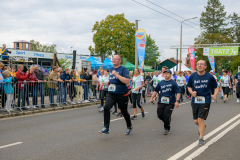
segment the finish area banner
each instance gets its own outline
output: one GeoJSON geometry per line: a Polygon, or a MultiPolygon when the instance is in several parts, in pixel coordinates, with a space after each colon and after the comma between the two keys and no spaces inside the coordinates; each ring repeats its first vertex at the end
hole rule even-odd
{"type": "Polygon", "coordinates": [[[220,47],[204,48],[204,50],[203,55],[206,56],[233,56],[238,55],[238,53],[239,47],[233,47],[229,46],[231,47],[220,47]]]}
{"type": "Polygon", "coordinates": [[[146,37],[146,33],[144,29],[138,29],[135,34],[135,37],[137,49],[138,54],[139,64],[143,71],[144,65],[145,56],[146,48],[146,41],[147,41],[146,37]]]}
{"type": "Polygon", "coordinates": [[[196,70],[195,69],[195,50],[193,46],[190,46],[188,49],[189,57],[191,65],[192,71],[196,70]]]}

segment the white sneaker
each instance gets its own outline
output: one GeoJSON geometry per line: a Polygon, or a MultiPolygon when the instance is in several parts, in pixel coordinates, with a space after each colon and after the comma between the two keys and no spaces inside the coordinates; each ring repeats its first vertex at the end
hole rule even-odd
{"type": "Polygon", "coordinates": [[[32,108],[36,108],[36,106],[32,106],[32,108]]]}
{"type": "Polygon", "coordinates": [[[87,103],[91,101],[87,100],[85,100],[86,103],[87,101],[87,103]]]}
{"type": "Polygon", "coordinates": [[[29,109],[30,107],[31,106],[27,106],[25,107],[29,109]]]}
{"type": "Polygon", "coordinates": [[[71,104],[77,104],[75,102],[71,102],[71,104]]]}
{"type": "Polygon", "coordinates": [[[239,98],[237,98],[237,102],[239,103],[239,98]]]}

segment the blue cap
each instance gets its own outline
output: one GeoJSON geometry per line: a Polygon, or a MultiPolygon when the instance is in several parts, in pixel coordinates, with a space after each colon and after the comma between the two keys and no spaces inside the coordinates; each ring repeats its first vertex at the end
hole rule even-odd
{"type": "Polygon", "coordinates": [[[164,72],[164,73],[167,72],[171,74],[172,74],[172,71],[170,69],[166,69],[164,72]]]}

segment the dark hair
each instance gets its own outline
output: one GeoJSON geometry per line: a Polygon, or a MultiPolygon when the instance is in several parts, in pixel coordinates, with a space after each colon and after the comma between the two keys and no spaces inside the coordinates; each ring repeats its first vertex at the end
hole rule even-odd
{"type": "Polygon", "coordinates": [[[222,72],[229,73],[227,72],[229,71],[225,70],[222,72]]]}
{"type": "Polygon", "coordinates": [[[105,72],[106,70],[109,74],[109,69],[105,69],[105,72]]]}
{"type": "Polygon", "coordinates": [[[84,68],[84,72],[86,72],[88,69],[89,68],[84,68]]]}
{"type": "Polygon", "coordinates": [[[53,70],[59,68],[57,66],[53,66],[52,69],[53,70]]]}
{"type": "Polygon", "coordinates": [[[94,73],[95,75],[97,72],[97,70],[95,70],[94,73]]]}
{"type": "Polygon", "coordinates": [[[73,74],[75,70],[72,70],[70,74],[73,75],[73,74]]]}

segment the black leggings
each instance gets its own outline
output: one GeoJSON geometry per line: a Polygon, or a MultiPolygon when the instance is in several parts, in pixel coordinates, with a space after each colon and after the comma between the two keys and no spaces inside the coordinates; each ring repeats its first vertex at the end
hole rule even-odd
{"type": "Polygon", "coordinates": [[[240,98],[240,86],[236,86],[236,94],[237,98],[240,98]]]}
{"type": "Polygon", "coordinates": [[[107,93],[106,100],[104,108],[104,126],[107,128],[109,128],[110,124],[110,111],[113,105],[117,103],[120,110],[125,119],[127,126],[127,127],[131,127],[132,125],[129,113],[128,112],[128,96],[107,93]]]}
{"type": "MultiPolygon", "coordinates": [[[[132,103],[132,98],[130,93],[128,96],[130,100],[131,105],[132,103]]],[[[130,88],[129,91],[131,90],[130,88]]]]}
{"type": "Polygon", "coordinates": [[[229,87],[222,87],[224,95],[227,95],[228,97],[229,91],[229,87]]]}
{"type": "MultiPolygon", "coordinates": [[[[106,100],[106,96],[108,92],[107,90],[102,90],[102,92],[101,97],[102,95],[101,100],[101,106],[104,107],[104,100],[106,100]]],[[[117,111],[117,105],[115,102],[114,107],[116,113],[117,111]]]]}
{"type": "Polygon", "coordinates": [[[130,94],[132,95],[133,107],[133,108],[137,108],[136,107],[137,104],[140,109],[142,107],[140,102],[141,100],[141,93],[136,94],[134,93],[130,94]]]}
{"type": "Polygon", "coordinates": [[[181,90],[181,95],[180,99],[182,99],[182,95],[186,94],[185,93],[185,89],[184,86],[179,86],[180,92],[181,90]]]}

